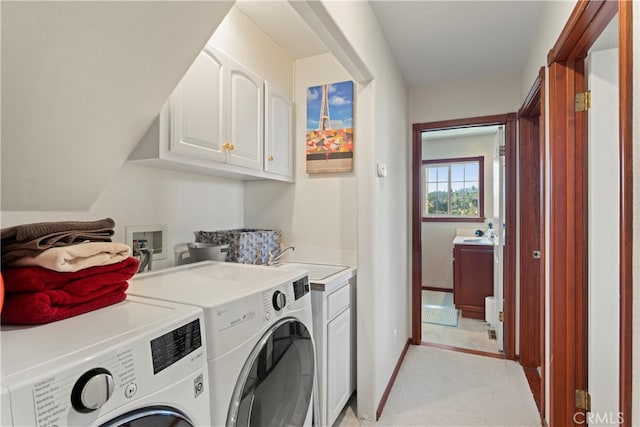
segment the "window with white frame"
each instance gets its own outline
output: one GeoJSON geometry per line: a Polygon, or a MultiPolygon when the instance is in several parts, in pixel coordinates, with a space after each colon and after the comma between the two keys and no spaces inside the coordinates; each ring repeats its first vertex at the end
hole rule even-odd
{"type": "Polygon", "coordinates": [[[484,221],[484,156],[476,157],[448,159],[423,160],[422,164],[423,172],[423,221],[451,221],[480,222],[484,221]]]}

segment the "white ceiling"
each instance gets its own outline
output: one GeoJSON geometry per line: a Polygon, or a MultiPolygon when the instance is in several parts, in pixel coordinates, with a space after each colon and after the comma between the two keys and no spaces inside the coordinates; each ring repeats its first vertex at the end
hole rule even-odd
{"type": "Polygon", "coordinates": [[[240,10],[263,31],[268,35],[294,59],[299,59],[314,56],[328,52],[328,49],[320,39],[310,28],[288,2],[284,0],[267,1],[253,0],[237,0],[234,6],[240,10]]]}
{"type": "Polygon", "coordinates": [[[421,87],[455,81],[476,80],[491,76],[511,75],[520,73],[538,26],[544,2],[540,1],[371,1],[371,5],[385,34],[397,63],[409,87],[421,87]]]}
{"type": "MultiPolygon", "coordinates": [[[[512,0],[508,1],[434,1],[374,0],[370,3],[390,46],[397,63],[409,87],[421,87],[455,81],[476,80],[491,76],[512,75],[520,73],[539,23],[544,1],[512,0]]],[[[235,5],[269,35],[295,59],[316,55],[328,51],[326,47],[285,0],[239,0],[235,5]]]]}

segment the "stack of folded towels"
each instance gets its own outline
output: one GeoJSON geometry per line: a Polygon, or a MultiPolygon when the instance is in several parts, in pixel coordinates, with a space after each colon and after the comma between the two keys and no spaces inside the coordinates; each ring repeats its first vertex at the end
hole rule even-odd
{"type": "Polygon", "coordinates": [[[48,222],[14,226],[0,230],[2,268],[5,290],[5,297],[1,315],[2,323],[21,324],[43,324],[78,315],[123,301],[126,297],[127,281],[138,271],[139,260],[131,256],[131,248],[125,244],[111,242],[115,224],[111,217],[96,221],[48,222]]]}

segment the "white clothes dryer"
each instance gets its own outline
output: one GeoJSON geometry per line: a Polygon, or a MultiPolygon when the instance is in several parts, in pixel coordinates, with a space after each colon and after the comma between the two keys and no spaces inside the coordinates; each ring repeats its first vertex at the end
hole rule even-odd
{"type": "Polygon", "coordinates": [[[312,422],[312,402],[315,379],[315,356],[312,335],[312,317],[308,278],[305,271],[289,271],[273,267],[207,261],[155,272],[141,274],[130,282],[129,293],[141,296],[196,305],[204,309],[211,392],[211,418],[214,426],[310,426],[312,422]]]}
{"type": "Polygon", "coordinates": [[[1,373],[2,389],[2,426],[24,427],[103,426],[175,426],[186,427],[211,425],[209,402],[210,395],[202,308],[136,297],[129,297],[123,302],[78,316],[48,324],[35,326],[3,326],[0,335],[2,347],[1,373]]]}

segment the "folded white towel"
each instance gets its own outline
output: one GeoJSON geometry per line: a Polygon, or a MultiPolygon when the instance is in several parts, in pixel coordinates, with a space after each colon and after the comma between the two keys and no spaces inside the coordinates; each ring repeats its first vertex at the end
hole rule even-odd
{"type": "Polygon", "coordinates": [[[35,257],[26,257],[20,258],[9,264],[11,266],[21,267],[32,266],[38,266],[60,272],[73,272],[91,267],[114,264],[122,261],[131,255],[131,248],[125,244],[110,242],[86,242],[84,243],[47,249],[35,257]]]}

